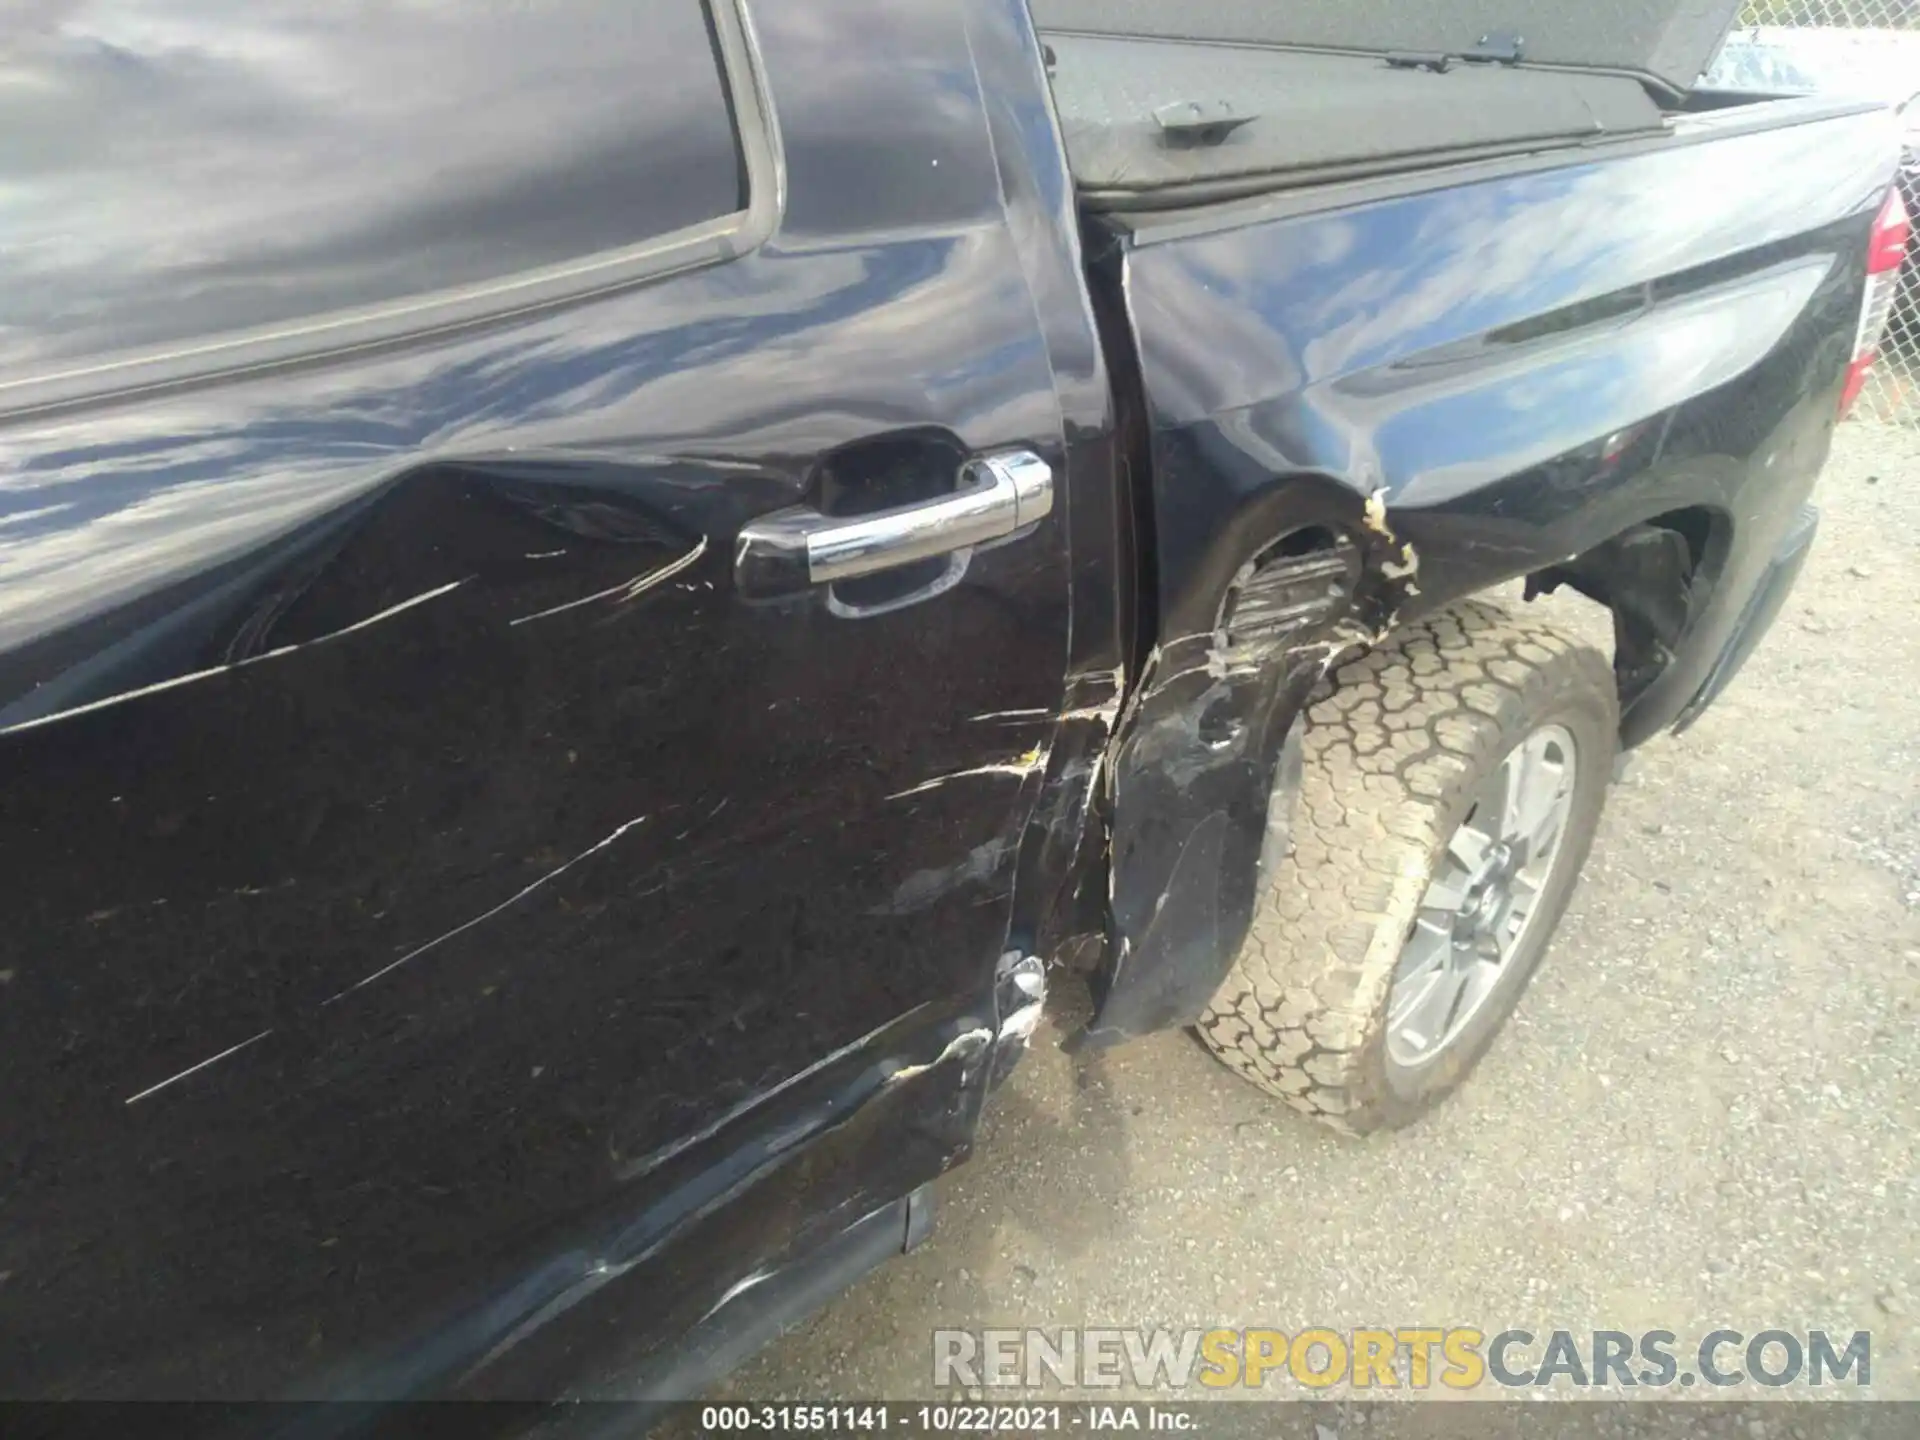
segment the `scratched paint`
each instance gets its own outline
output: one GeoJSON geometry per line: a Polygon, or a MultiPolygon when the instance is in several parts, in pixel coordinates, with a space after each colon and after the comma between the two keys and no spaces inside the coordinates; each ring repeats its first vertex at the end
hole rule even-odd
{"type": "Polygon", "coordinates": [[[511,621],[509,626],[516,627],[604,600],[626,603],[679,574],[698,561],[708,547],[708,537],[702,536],[698,543],[686,554],[666,565],[637,578],[511,621]]]}
{"type": "Polygon", "coordinates": [[[322,1004],[330,1005],[392,973],[416,959],[508,910],[587,859],[607,849],[628,833],[646,821],[647,816],[640,816],[624,823],[598,842],[536,879],[508,898],[484,912],[420,945],[329,998],[322,1004]]]}
{"type": "Polygon", "coordinates": [[[887,796],[887,800],[901,799],[934,790],[954,782],[971,778],[1002,775],[1024,777],[1044,767],[1046,755],[1044,746],[1028,751],[1010,760],[966,768],[932,778],[887,796]]]}
{"type": "MultiPolygon", "coordinates": [[[[479,915],[417,947],[322,1002],[323,1007],[331,1005],[402,967],[459,935],[471,930],[511,908],[583,861],[603,851],[646,820],[644,815],[623,824],[601,840],[537,879],[506,900],[479,915]]],[[[268,1029],[209,1057],[127,1098],[125,1104],[135,1104],[268,1038],[274,1031],[268,1029]]]]}
{"type": "Polygon", "coordinates": [[[240,1042],[181,1071],[174,1075],[127,1098],[123,1103],[129,1106],[135,1104],[268,1038],[273,1032],[269,1029],[240,1042]]]}
{"type": "Polygon", "coordinates": [[[963,1031],[952,1039],[935,1058],[925,1063],[904,1065],[894,1070],[888,1075],[885,1083],[889,1086],[900,1084],[923,1075],[951,1059],[971,1056],[983,1050],[993,1038],[994,1032],[985,1026],[963,1031]]]}
{"type": "Polygon", "coordinates": [[[277,648],[242,660],[190,673],[0,729],[0,734],[20,733],[268,662],[335,641],[362,631],[455,591],[468,582],[460,579],[410,598],[362,620],[310,640],[277,648]]]}

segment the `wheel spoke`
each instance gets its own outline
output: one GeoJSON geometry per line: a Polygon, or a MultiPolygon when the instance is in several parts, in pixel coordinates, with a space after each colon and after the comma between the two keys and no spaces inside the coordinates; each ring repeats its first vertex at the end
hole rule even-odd
{"type": "Polygon", "coordinates": [[[1514,876],[1506,908],[1506,918],[1522,921],[1531,914],[1540,897],[1542,876],[1536,877],[1524,871],[1514,876]]]}
{"type": "Polygon", "coordinates": [[[1529,832],[1527,837],[1528,853],[1529,857],[1547,857],[1551,855],[1558,843],[1563,830],[1567,811],[1557,799],[1548,806],[1543,820],[1529,832]]]}
{"type": "MultiPolygon", "coordinates": [[[[1501,973],[1497,958],[1493,960],[1480,960],[1465,967],[1461,973],[1461,996],[1456,1009],[1461,1014],[1469,1013],[1498,980],[1501,973]]],[[[1454,1017],[1449,1017],[1450,1025],[1454,1017]]]]}
{"type": "Polygon", "coordinates": [[[1532,741],[1528,740],[1518,747],[1509,755],[1501,771],[1504,784],[1500,809],[1499,834],[1501,838],[1512,837],[1523,833],[1523,816],[1535,763],[1532,741]]]}
{"type": "Polygon", "coordinates": [[[1396,969],[1396,985],[1416,982],[1447,965],[1452,944],[1450,927],[1423,916],[1417,920],[1404,948],[1396,969]]]}
{"type": "Polygon", "coordinates": [[[1558,843],[1570,811],[1570,789],[1557,787],[1545,794],[1532,812],[1525,834],[1529,859],[1550,855],[1558,843]]]}
{"type": "MultiPolygon", "coordinates": [[[[1458,863],[1451,863],[1431,881],[1421,900],[1421,911],[1437,916],[1444,915],[1450,916],[1460,911],[1465,905],[1468,886],[1468,874],[1458,863]]],[[[1454,859],[1450,853],[1445,860],[1454,859]]]]}
{"type": "Polygon", "coordinates": [[[1551,845],[1551,838],[1561,824],[1560,791],[1561,768],[1543,755],[1531,757],[1526,771],[1527,781],[1516,798],[1510,837],[1525,844],[1529,856],[1541,854],[1551,845]]]}
{"type": "Polygon", "coordinates": [[[1494,844],[1494,838],[1467,823],[1462,823],[1448,843],[1448,853],[1470,874],[1479,870],[1484,864],[1494,844]]]}
{"type": "Polygon", "coordinates": [[[1431,1051],[1444,1039],[1466,982],[1466,976],[1449,965],[1430,970],[1424,978],[1410,982],[1401,987],[1389,1012],[1389,1024],[1410,1042],[1416,1051],[1431,1051]]]}

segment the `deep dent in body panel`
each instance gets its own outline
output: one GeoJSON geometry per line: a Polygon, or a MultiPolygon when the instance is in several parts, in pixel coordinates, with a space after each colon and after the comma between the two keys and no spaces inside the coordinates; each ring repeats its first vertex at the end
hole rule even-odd
{"type": "Polygon", "coordinates": [[[1257,547],[1237,568],[1218,603],[1212,630],[1164,638],[1153,648],[1105,756],[1114,816],[1108,839],[1108,951],[1098,1008],[1085,1038],[1101,1045],[1191,1019],[1239,950],[1258,878],[1287,841],[1269,807],[1287,802],[1290,779],[1274,780],[1283,749],[1296,742],[1297,718],[1313,688],[1341,662],[1384,641],[1416,589],[1419,555],[1391,524],[1385,492],[1378,489],[1364,499],[1335,500],[1338,517],[1322,516],[1314,526],[1333,538],[1332,551],[1309,552],[1300,559],[1350,552],[1354,561],[1345,593],[1316,618],[1309,603],[1269,610],[1267,625],[1234,625],[1241,602],[1262,586],[1285,585],[1290,561],[1272,542],[1257,547]]]}

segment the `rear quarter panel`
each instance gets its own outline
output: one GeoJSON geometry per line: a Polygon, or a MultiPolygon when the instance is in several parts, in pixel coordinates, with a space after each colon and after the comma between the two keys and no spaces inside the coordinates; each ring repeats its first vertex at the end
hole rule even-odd
{"type": "MultiPolygon", "coordinates": [[[[1742,133],[1717,118],[1688,119],[1661,149],[1463,182],[1440,172],[1419,189],[1368,200],[1357,187],[1263,219],[1256,207],[1225,229],[1146,231],[1125,257],[1125,284],[1152,422],[1162,636],[1211,628],[1227,580],[1275,531],[1262,514],[1288,482],[1309,478],[1384,501],[1391,528],[1419,559],[1412,615],[1586,549],[1640,519],[1694,505],[1726,516],[1733,540],[1696,638],[1707,650],[1813,481],[1828,449],[1859,307],[1867,232],[1892,175],[1897,143],[1885,118],[1789,103],[1782,110],[1829,116],[1742,133]]],[[[1643,706],[1670,719],[1706,659],[1688,654],[1643,706]]]]}
{"type": "Polygon", "coordinates": [[[1801,100],[1676,120],[1673,134],[1636,149],[1460,167],[1140,220],[1102,255],[1094,277],[1111,310],[1123,306],[1139,364],[1152,482],[1138,513],[1156,562],[1154,647],[1115,763],[1113,956],[1093,1034],[1108,1040],[1194,1019],[1238,950],[1251,916],[1282,744],[1341,639],[1374,642],[1399,621],[1583,553],[1641,522],[1683,510],[1700,541],[1685,631],[1664,670],[1629,697],[1621,738],[1629,745],[1670,724],[1698,689],[1827,455],[1862,298],[1867,234],[1893,174],[1897,142],[1885,113],[1801,100]],[[1359,600],[1344,635],[1302,632],[1281,653],[1245,654],[1228,619],[1229,598],[1279,537],[1311,526],[1355,542],[1359,600]]]}

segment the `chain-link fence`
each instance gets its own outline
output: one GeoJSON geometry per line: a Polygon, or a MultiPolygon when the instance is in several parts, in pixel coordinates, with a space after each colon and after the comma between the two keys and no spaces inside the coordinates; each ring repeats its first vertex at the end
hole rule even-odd
{"type": "MultiPolygon", "coordinates": [[[[1920,220],[1920,0],[1751,0],[1707,73],[1709,84],[1774,92],[1803,90],[1861,94],[1903,107],[1907,125],[1900,185],[1910,213],[1920,220]]],[[[1920,423],[1920,255],[1910,250],[1896,293],[1880,355],[1855,411],[1858,415],[1920,423]]]]}

